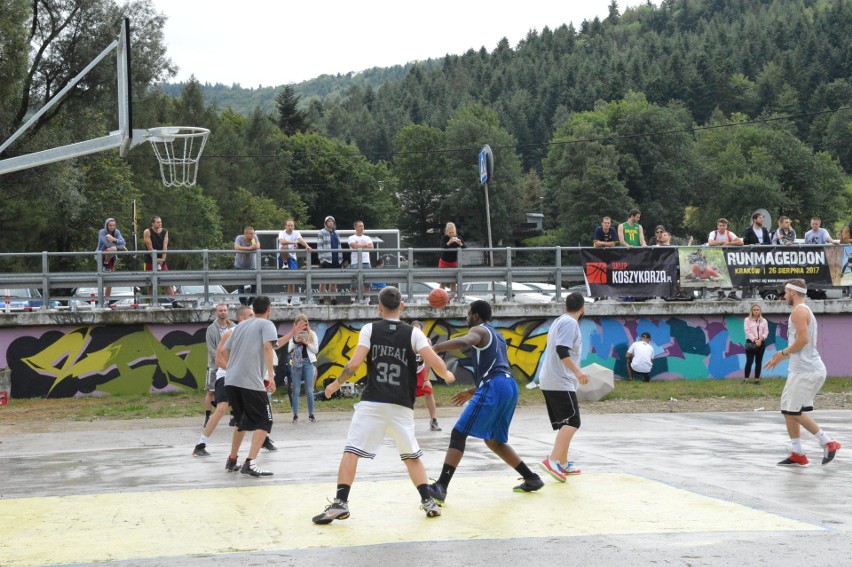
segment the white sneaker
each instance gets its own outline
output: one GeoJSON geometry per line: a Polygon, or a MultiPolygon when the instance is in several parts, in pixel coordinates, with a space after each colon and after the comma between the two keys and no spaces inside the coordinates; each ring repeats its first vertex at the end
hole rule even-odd
{"type": "Polygon", "coordinates": [[[525,387],[526,389],[531,390],[538,388],[540,388],[539,387],[538,383],[534,381],[530,381],[525,387]]]}

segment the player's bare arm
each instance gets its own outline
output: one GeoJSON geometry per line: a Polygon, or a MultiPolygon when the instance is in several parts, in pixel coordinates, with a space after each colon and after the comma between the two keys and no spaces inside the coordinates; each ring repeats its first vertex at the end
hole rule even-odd
{"type": "Polygon", "coordinates": [[[445,341],[437,344],[432,347],[435,352],[444,352],[462,349],[472,346],[476,347],[480,347],[488,343],[490,336],[486,330],[479,327],[474,327],[465,335],[445,341]]]}
{"type": "Polygon", "coordinates": [[[233,329],[228,329],[222,336],[217,348],[215,360],[217,366],[222,369],[227,369],[228,359],[229,361],[230,350],[225,348],[225,344],[232,333],[233,329]]]}
{"type": "Polygon", "coordinates": [[[806,346],[809,341],[808,327],[809,317],[807,310],[803,309],[795,309],[791,316],[792,321],[796,330],[796,340],[785,348],[777,351],[769,361],[764,366],[763,368],[772,369],[785,359],[789,358],[791,354],[797,352],[806,346]]]}
{"type": "Polygon", "coordinates": [[[578,380],[580,384],[588,384],[588,377],[574,362],[570,357],[566,357],[561,359],[562,364],[571,371],[578,380]]]}
{"type": "Polygon", "coordinates": [[[266,363],[267,374],[265,378],[266,386],[266,391],[270,393],[275,393],[276,387],[274,373],[274,357],[273,352],[276,345],[274,341],[268,341],[264,343],[264,355],[266,363]]]}
{"type": "Polygon", "coordinates": [[[446,365],[443,359],[439,357],[432,347],[428,346],[420,350],[419,353],[426,365],[426,372],[427,376],[430,368],[434,370],[436,374],[443,378],[448,384],[455,382],[455,377],[453,373],[447,369],[446,365]]]}
{"type": "Polygon", "coordinates": [[[367,347],[359,345],[356,349],[350,361],[344,366],[336,380],[330,383],[325,389],[325,395],[328,400],[333,394],[340,389],[341,385],[346,382],[354,376],[357,370],[364,361],[369,351],[367,347]]]}

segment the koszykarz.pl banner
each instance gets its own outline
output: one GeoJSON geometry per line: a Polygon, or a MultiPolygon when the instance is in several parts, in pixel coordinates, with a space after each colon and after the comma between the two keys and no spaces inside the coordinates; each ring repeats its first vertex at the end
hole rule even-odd
{"type": "Polygon", "coordinates": [[[600,248],[582,249],[582,264],[592,295],[596,297],[673,297],[677,292],[677,282],[678,257],[676,249],[664,247],[656,248],[600,248]]]}

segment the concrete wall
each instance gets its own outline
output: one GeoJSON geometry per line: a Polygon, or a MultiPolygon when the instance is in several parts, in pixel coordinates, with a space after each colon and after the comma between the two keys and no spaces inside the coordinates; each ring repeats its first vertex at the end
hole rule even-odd
{"type": "MultiPolygon", "coordinates": [[[[12,369],[12,397],[103,395],[115,393],[151,393],[203,388],[206,363],[205,331],[213,316],[207,310],[153,311],[46,312],[0,315],[0,366],[12,369]]],[[[626,376],[624,355],[631,342],[644,331],[650,332],[656,355],[652,376],[657,379],[741,378],[745,359],[743,321],[750,304],[746,302],[641,303],[598,302],[589,306],[581,325],[583,336],[583,364],[597,363],[614,370],[616,376],[626,376]]],[[[562,311],[558,305],[530,306],[499,304],[495,306],[495,324],[506,338],[515,377],[523,383],[536,377],[550,324],[562,311]]],[[[376,309],[368,306],[336,307],[304,307],[321,342],[318,364],[320,380],[336,377],[357,342],[358,330],[376,315],[376,309]]],[[[852,306],[848,300],[811,302],[818,319],[818,346],[831,376],[852,376],[852,361],[846,352],[850,344],[848,329],[852,328],[852,306]]],[[[403,311],[406,318],[424,320],[426,333],[436,342],[466,331],[464,306],[454,306],[440,311],[415,305],[403,311]]],[[[771,326],[766,358],[787,344],[787,305],[777,302],[763,305],[771,326]]],[[[471,381],[469,352],[452,352],[445,359],[462,381],[471,381]]],[[[288,331],[297,308],[275,310],[273,317],[282,335],[288,331]]],[[[786,376],[787,362],[763,376],[786,376]]],[[[356,379],[364,376],[363,367],[356,379]]]]}

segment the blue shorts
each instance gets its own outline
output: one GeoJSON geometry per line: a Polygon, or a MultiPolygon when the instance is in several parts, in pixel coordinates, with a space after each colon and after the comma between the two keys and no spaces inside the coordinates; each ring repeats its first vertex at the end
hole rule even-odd
{"type": "MultiPolygon", "coordinates": [[[[293,270],[298,269],[298,260],[295,258],[291,258],[288,253],[286,257],[286,261],[287,269],[291,269],[293,270]]],[[[279,269],[284,268],[285,261],[285,257],[279,254],[278,259],[278,265],[279,269]]]]}
{"type": "Polygon", "coordinates": [[[486,440],[492,440],[502,443],[507,443],[509,428],[517,403],[519,393],[516,380],[509,374],[497,374],[482,382],[472,398],[465,407],[454,428],[467,435],[486,440]]]}

